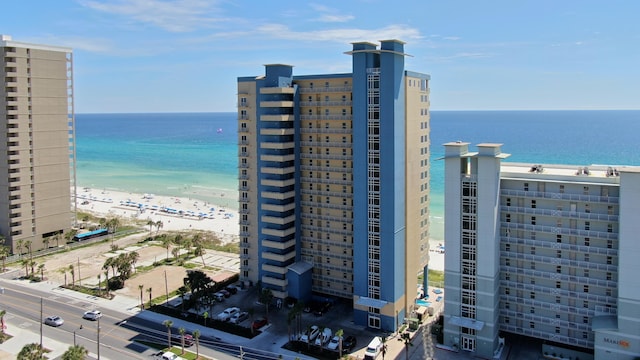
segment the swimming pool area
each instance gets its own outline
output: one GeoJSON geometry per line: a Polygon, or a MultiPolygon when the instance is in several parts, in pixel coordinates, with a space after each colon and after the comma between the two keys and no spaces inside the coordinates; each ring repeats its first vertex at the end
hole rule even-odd
{"type": "Polygon", "coordinates": [[[431,302],[421,299],[416,299],[416,305],[421,306],[429,307],[431,306],[431,302]]]}

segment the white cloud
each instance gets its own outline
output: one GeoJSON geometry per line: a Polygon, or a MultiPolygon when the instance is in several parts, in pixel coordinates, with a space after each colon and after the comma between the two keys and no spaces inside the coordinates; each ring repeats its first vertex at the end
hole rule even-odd
{"type": "Polygon", "coordinates": [[[312,3],[308,5],[315,11],[321,13],[317,18],[313,19],[313,21],[326,22],[347,22],[356,18],[352,15],[342,14],[340,10],[330,8],[324,5],[315,3],[312,3]]]}
{"type": "Polygon", "coordinates": [[[286,26],[281,24],[267,24],[257,27],[258,33],[274,39],[280,39],[310,41],[333,41],[343,43],[358,41],[372,41],[388,39],[399,39],[406,40],[423,38],[418,29],[403,25],[391,25],[378,29],[369,29],[347,28],[321,30],[303,31],[293,31],[286,26]]]}
{"type": "Polygon", "coordinates": [[[81,5],[97,11],[118,15],[130,18],[138,22],[143,23],[151,24],[164,29],[170,32],[184,32],[191,31],[200,27],[207,27],[222,22],[226,22],[228,19],[218,18],[211,15],[216,9],[216,1],[200,0],[115,0],[109,1],[105,0],[78,0],[81,5]]]}
{"type": "Polygon", "coordinates": [[[442,38],[445,40],[450,40],[455,41],[461,39],[460,37],[454,36],[447,36],[442,38]]]}
{"type": "Polygon", "coordinates": [[[351,20],[355,19],[355,17],[351,15],[335,15],[325,14],[320,16],[320,17],[316,19],[317,21],[326,22],[347,22],[351,20]]]}

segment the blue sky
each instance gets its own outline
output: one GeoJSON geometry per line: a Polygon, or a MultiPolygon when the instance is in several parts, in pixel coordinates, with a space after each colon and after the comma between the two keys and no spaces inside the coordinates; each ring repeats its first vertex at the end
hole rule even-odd
{"type": "Polygon", "coordinates": [[[0,33],[12,36],[15,41],[67,46],[74,48],[75,109],[77,113],[130,112],[199,112],[236,111],[236,77],[262,74],[266,63],[284,63],[294,65],[295,75],[351,72],[351,58],[343,53],[351,49],[350,42],[398,39],[406,41],[406,69],[431,74],[431,110],[586,109],[640,109],[638,86],[640,82],[640,1],[498,0],[494,1],[384,0],[301,1],[178,0],[22,0],[3,2],[0,14],[0,33]]]}

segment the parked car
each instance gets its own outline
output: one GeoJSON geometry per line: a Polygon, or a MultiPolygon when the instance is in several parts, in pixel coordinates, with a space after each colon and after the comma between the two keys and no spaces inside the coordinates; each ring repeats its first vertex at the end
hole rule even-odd
{"type": "Polygon", "coordinates": [[[64,320],[61,317],[57,316],[50,316],[46,318],[45,317],[44,324],[51,326],[56,327],[60,326],[64,324],[64,320]]]}
{"type": "MultiPolygon", "coordinates": [[[[185,334],[184,337],[184,344],[186,347],[190,347],[194,344],[194,340],[193,336],[189,334],[185,334]]],[[[182,335],[178,333],[179,334],[172,334],[171,339],[172,337],[172,343],[179,345],[183,344],[182,343],[182,335]]]]}
{"type": "MultiPolygon", "coordinates": [[[[330,341],[327,346],[327,349],[337,351],[339,346],[341,337],[336,335],[330,341]]],[[[343,346],[344,348],[344,345],[343,346]]]]}
{"type": "Polygon", "coordinates": [[[165,352],[160,355],[160,359],[163,360],[184,360],[183,358],[171,352],[165,352]]]}
{"type": "Polygon", "coordinates": [[[315,341],[315,345],[318,346],[323,346],[331,339],[332,335],[332,330],[329,328],[325,327],[322,331],[323,332],[319,333],[315,341]]]}
{"type": "Polygon", "coordinates": [[[225,298],[229,298],[231,294],[230,292],[224,289],[222,289],[218,291],[223,294],[225,298]]]}
{"type": "Polygon", "coordinates": [[[325,303],[317,305],[313,310],[314,315],[318,316],[322,316],[323,315],[330,309],[331,305],[329,302],[325,302],[325,303]]]}
{"type": "Polygon", "coordinates": [[[247,319],[249,315],[248,312],[244,311],[242,311],[233,315],[229,320],[231,323],[238,324],[247,319]]]}
{"type": "Polygon", "coordinates": [[[343,351],[347,350],[350,351],[356,346],[357,341],[355,337],[355,336],[350,335],[346,337],[345,337],[343,341],[343,351]]]}
{"type": "Polygon", "coordinates": [[[252,328],[255,330],[257,330],[268,324],[268,322],[267,318],[263,317],[262,318],[254,320],[252,324],[252,328]]]}
{"type": "Polygon", "coordinates": [[[232,285],[228,285],[228,286],[224,289],[232,294],[236,294],[238,290],[238,288],[236,286],[232,285]]]}
{"type": "Polygon", "coordinates": [[[213,295],[215,299],[215,300],[219,302],[223,302],[225,299],[224,294],[220,293],[222,292],[217,292],[213,295]]]}
{"type": "Polygon", "coordinates": [[[222,312],[217,315],[217,319],[223,321],[227,321],[234,315],[239,312],[240,312],[240,309],[236,307],[231,307],[226,309],[222,312]]]}
{"type": "Polygon", "coordinates": [[[314,325],[305,331],[305,333],[301,336],[300,341],[303,342],[312,342],[315,340],[319,333],[319,327],[315,325],[314,325]]]}
{"type": "Polygon", "coordinates": [[[83,318],[86,319],[94,321],[97,320],[103,316],[101,312],[98,310],[90,310],[92,311],[87,311],[83,314],[83,318]]]}

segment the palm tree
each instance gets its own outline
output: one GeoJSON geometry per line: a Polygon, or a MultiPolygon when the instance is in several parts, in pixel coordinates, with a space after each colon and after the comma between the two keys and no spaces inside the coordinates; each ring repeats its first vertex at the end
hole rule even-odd
{"type": "Polygon", "coordinates": [[[197,329],[193,331],[192,334],[195,340],[196,348],[196,359],[199,359],[199,338],[201,334],[199,330],[197,330],[197,329]]]}
{"type": "Polygon", "coordinates": [[[155,222],[153,220],[149,219],[146,224],[147,225],[150,227],[149,234],[150,239],[152,235],[152,228],[155,224],[155,222]]]}
{"type": "Polygon", "coordinates": [[[184,313],[184,298],[187,293],[191,290],[188,284],[184,284],[186,285],[182,286],[178,289],[178,293],[181,298],[182,302],[181,303],[181,309],[184,313]]]}
{"type": "Polygon", "coordinates": [[[49,244],[51,240],[51,238],[49,237],[45,237],[45,239],[44,237],[42,241],[43,243],[43,249],[47,249],[49,248],[49,244]]]}
{"type": "Polygon", "coordinates": [[[106,278],[105,289],[107,298],[109,298],[110,294],[109,275],[109,269],[105,270],[105,280],[106,278]]]}
{"type": "Polygon", "coordinates": [[[162,324],[166,326],[167,330],[168,338],[168,348],[171,349],[171,328],[173,324],[173,321],[169,320],[164,320],[162,324]]]}
{"type": "Polygon", "coordinates": [[[102,274],[100,273],[97,275],[98,279],[98,296],[102,295],[101,294],[101,276],[102,274]]]}
{"type": "Polygon", "coordinates": [[[68,269],[72,277],[72,287],[75,287],[75,272],[73,264],[69,265],[68,269]]]}
{"type": "Polygon", "coordinates": [[[207,326],[206,323],[207,319],[209,316],[209,312],[205,311],[203,314],[204,321],[204,325],[205,327],[207,326]]]}
{"type": "Polygon", "coordinates": [[[66,288],[67,284],[67,272],[68,268],[67,267],[63,267],[63,268],[58,269],[58,272],[64,275],[64,285],[66,288]]]}
{"type": "Polygon", "coordinates": [[[127,256],[128,261],[129,261],[134,268],[134,272],[135,270],[135,265],[139,259],[140,258],[140,254],[136,251],[133,251],[127,254],[127,256]]]}
{"type": "Polygon", "coordinates": [[[18,254],[22,257],[22,250],[24,246],[24,239],[19,239],[16,243],[16,249],[18,250],[18,254]]]}
{"type": "Polygon", "coordinates": [[[206,253],[202,245],[197,245],[194,250],[194,256],[200,256],[202,260],[203,267],[207,266],[206,265],[204,259],[204,254],[206,253]]]}
{"type": "Polygon", "coordinates": [[[31,260],[32,258],[32,241],[30,240],[26,240],[24,245],[28,251],[28,253],[31,260]]]}
{"type": "Polygon", "coordinates": [[[149,295],[149,307],[153,306],[152,305],[152,288],[150,287],[146,289],[146,291],[149,295]]]}
{"type": "Polygon", "coordinates": [[[17,360],[39,360],[44,359],[43,353],[45,353],[39,343],[31,343],[26,345],[25,345],[17,355],[17,360]]]}
{"type": "Polygon", "coordinates": [[[160,220],[158,220],[155,224],[157,230],[156,231],[156,237],[158,233],[161,228],[163,228],[163,222],[160,220]]]}
{"type": "Polygon", "coordinates": [[[44,274],[45,264],[43,263],[38,265],[38,269],[40,273],[41,277],[41,281],[44,281],[44,274]]]}
{"type": "MultiPolygon", "coordinates": [[[[398,338],[398,341],[400,341],[404,342],[406,359],[408,360],[409,358],[409,346],[413,346],[411,336],[409,332],[405,332],[401,334],[400,338],[398,338]]],[[[386,350],[384,347],[382,351],[386,350]]]]}
{"type": "Polygon", "coordinates": [[[143,284],[139,284],[138,287],[140,291],[141,309],[142,310],[144,309],[143,294],[144,285],[143,284]]]}
{"type": "Polygon", "coordinates": [[[273,298],[273,294],[271,290],[267,288],[263,288],[261,292],[260,291],[259,301],[265,305],[266,316],[268,319],[269,312],[268,314],[269,306],[273,298]]]}
{"type": "Polygon", "coordinates": [[[113,245],[115,234],[117,230],[117,229],[120,225],[120,221],[119,218],[115,217],[111,219],[106,223],[106,224],[108,228],[112,235],[112,240],[111,238],[112,245],[113,245]]]}
{"type": "Polygon", "coordinates": [[[4,335],[4,317],[6,314],[6,310],[2,309],[4,310],[0,310],[0,334],[4,335]]]}
{"type": "Polygon", "coordinates": [[[179,256],[180,248],[178,247],[174,247],[176,248],[173,248],[171,252],[175,259],[175,261],[177,261],[179,256]]]}
{"type": "Polygon", "coordinates": [[[339,356],[342,356],[342,349],[344,330],[342,329],[340,329],[336,331],[335,336],[338,336],[339,342],[339,356]]]}
{"type": "Polygon", "coordinates": [[[21,260],[21,263],[24,267],[25,265],[25,277],[29,277],[29,270],[30,260],[26,258],[25,258],[21,260]]]}
{"type": "Polygon", "coordinates": [[[168,237],[164,237],[162,240],[162,244],[163,246],[166,250],[166,255],[167,253],[166,260],[170,259],[169,258],[169,251],[171,244],[171,239],[168,237]]]}
{"type": "Polygon", "coordinates": [[[184,354],[185,339],[185,335],[186,331],[184,327],[180,327],[179,330],[179,332],[181,336],[181,354],[184,354]]]}
{"type": "Polygon", "coordinates": [[[88,354],[88,350],[81,345],[74,345],[69,347],[67,351],[62,355],[62,360],[84,360],[88,354]]]}
{"type": "Polygon", "coordinates": [[[0,272],[2,272],[6,271],[6,260],[9,255],[9,249],[8,247],[3,245],[4,246],[0,246],[0,258],[2,261],[2,267],[0,270],[0,272]]]}
{"type": "Polygon", "coordinates": [[[35,276],[35,273],[34,268],[36,264],[36,263],[33,259],[29,259],[29,265],[31,269],[31,272],[32,276],[35,276]]]}

